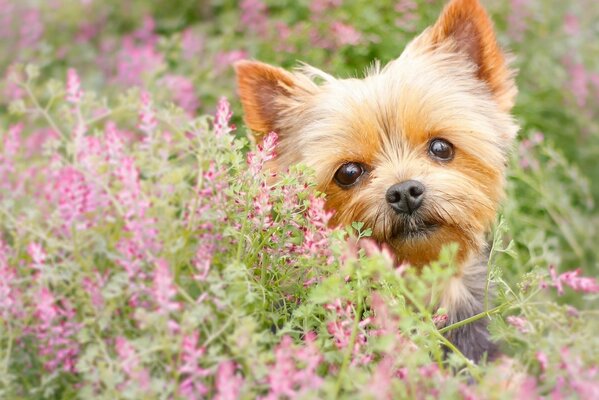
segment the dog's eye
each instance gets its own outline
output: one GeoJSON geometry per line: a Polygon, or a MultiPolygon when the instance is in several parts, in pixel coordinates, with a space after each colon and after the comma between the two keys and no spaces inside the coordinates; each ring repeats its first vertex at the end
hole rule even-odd
{"type": "Polygon", "coordinates": [[[342,165],[336,172],[334,176],[336,183],[342,187],[348,187],[356,183],[358,179],[362,176],[364,172],[364,168],[361,164],[354,162],[349,162],[342,165]]]}
{"type": "Polygon", "coordinates": [[[454,149],[452,144],[445,140],[441,139],[435,139],[430,142],[429,147],[429,155],[434,159],[442,161],[448,161],[454,158],[454,149]]]}

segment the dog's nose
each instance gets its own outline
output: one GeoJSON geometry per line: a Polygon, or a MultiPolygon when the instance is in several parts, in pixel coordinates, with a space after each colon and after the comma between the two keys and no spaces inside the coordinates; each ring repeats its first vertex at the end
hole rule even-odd
{"type": "Polygon", "coordinates": [[[392,186],[386,191],[386,200],[394,211],[401,214],[411,214],[419,208],[423,202],[425,189],[424,185],[418,181],[412,180],[408,180],[392,186]]]}

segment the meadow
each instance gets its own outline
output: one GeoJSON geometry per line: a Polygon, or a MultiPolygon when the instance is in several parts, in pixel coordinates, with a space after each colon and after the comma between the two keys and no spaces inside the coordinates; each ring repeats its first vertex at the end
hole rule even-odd
{"type": "Polygon", "coordinates": [[[384,63],[398,57],[407,42],[436,19],[445,1],[437,0],[120,0],[0,0],[0,398],[13,399],[296,399],[335,398],[412,399],[599,399],[599,210],[599,24],[599,4],[594,0],[483,0],[495,23],[501,44],[510,49],[518,74],[519,93],[514,113],[521,127],[509,166],[507,195],[490,239],[488,286],[498,293],[488,300],[487,311],[472,318],[486,318],[504,356],[474,365],[443,336],[456,325],[444,326],[444,309],[436,310],[431,300],[454,271],[455,247],[447,246],[439,260],[418,273],[405,265],[396,266],[389,253],[368,239],[369,231],[359,220],[347,227],[329,227],[323,196],[315,191],[311,171],[300,165],[274,180],[264,164],[276,155],[276,132],[256,147],[243,123],[232,63],[249,57],[290,69],[305,61],[340,77],[359,76],[376,58],[384,63]]]}

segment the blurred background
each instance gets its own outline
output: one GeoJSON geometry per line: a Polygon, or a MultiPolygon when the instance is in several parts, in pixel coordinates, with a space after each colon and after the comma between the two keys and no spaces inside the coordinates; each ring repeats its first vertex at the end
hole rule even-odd
{"type": "MultiPolygon", "coordinates": [[[[253,58],[290,68],[302,60],[340,77],[357,76],[375,59],[387,62],[398,56],[408,41],[437,18],[445,0],[211,0],[163,0],[159,1],[125,0],[0,0],[0,73],[3,77],[0,89],[0,126],[2,130],[17,119],[5,111],[26,94],[7,78],[23,63],[37,63],[43,78],[65,79],[67,68],[76,68],[87,90],[94,90],[108,97],[118,95],[130,87],[143,86],[158,94],[157,102],[173,102],[191,115],[213,113],[218,97],[227,96],[234,105],[237,124],[241,127],[240,106],[235,96],[232,63],[240,59],[253,58]]],[[[518,261],[505,261],[506,274],[515,276],[533,265],[555,264],[562,270],[580,267],[588,274],[598,275],[596,242],[599,218],[595,205],[599,197],[599,3],[595,0],[483,0],[497,27],[500,42],[513,53],[518,74],[519,95],[515,113],[522,126],[509,177],[509,191],[504,213],[510,229],[509,238],[514,239],[518,261]]]]}

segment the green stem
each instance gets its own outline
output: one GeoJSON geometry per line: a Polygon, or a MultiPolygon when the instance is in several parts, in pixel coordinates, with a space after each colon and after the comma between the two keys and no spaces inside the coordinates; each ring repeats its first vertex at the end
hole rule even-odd
{"type": "Polygon", "coordinates": [[[339,373],[334,392],[333,398],[338,399],[340,391],[345,372],[348,367],[353,351],[356,338],[357,337],[360,319],[362,312],[362,296],[359,297],[358,307],[356,311],[350,341],[346,349],[344,357],[339,373]]]}
{"type": "Polygon", "coordinates": [[[473,322],[478,320],[486,316],[489,316],[500,312],[512,305],[512,303],[505,303],[492,309],[475,315],[438,330],[439,334],[443,334],[449,331],[456,329],[473,322]]]}
{"type": "Polygon", "coordinates": [[[42,115],[54,130],[66,141],[66,136],[62,130],[56,124],[45,108],[41,107],[39,102],[31,90],[28,84],[20,83],[19,87],[20,86],[24,88],[37,109],[42,115]]]}
{"type": "Polygon", "coordinates": [[[480,373],[476,365],[469,359],[452,343],[444,336],[438,331],[432,331],[436,337],[448,348],[454,353],[458,355],[461,359],[462,358],[466,366],[473,377],[479,382],[481,381],[480,373]]]}

